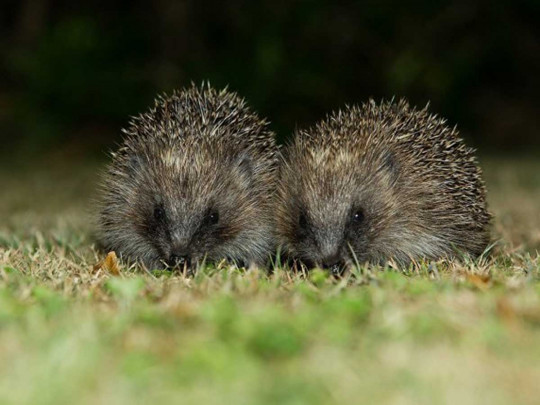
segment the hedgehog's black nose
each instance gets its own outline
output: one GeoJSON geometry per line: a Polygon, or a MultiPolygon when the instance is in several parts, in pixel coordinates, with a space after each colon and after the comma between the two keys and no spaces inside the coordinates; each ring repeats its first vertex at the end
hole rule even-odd
{"type": "Polygon", "coordinates": [[[323,268],[328,270],[334,275],[340,275],[344,272],[345,268],[345,263],[341,258],[339,255],[332,255],[334,256],[327,257],[323,259],[321,264],[323,268]]]}
{"type": "Polygon", "coordinates": [[[191,262],[190,263],[190,258],[188,255],[182,254],[172,253],[167,261],[167,265],[172,268],[181,268],[188,267],[189,269],[191,262]]]}

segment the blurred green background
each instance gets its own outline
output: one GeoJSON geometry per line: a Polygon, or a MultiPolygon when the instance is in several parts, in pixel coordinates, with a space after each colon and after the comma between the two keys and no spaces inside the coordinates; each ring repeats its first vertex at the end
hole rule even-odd
{"type": "Polygon", "coordinates": [[[455,1],[425,0],[406,2],[383,0],[364,2],[332,1],[187,1],[159,0],[154,2],[107,0],[81,2],[45,0],[2,0],[0,11],[0,141],[2,151],[12,156],[26,156],[60,150],[68,153],[97,156],[116,143],[129,116],[144,111],[156,94],[206,80],[217,87],[229,86],[248,99],[252,106],[271,121],[281,140],[290,135],[295,128],[313,123],[326,113],[347,103],[361,102],[372,96],[376,99],[405,96],[420,107],[430,101],[432,110],[447,118],[451,125],[457,124],[463,135],[483,152],[534,151],[540,150],[540,23],[540,2],[536,0],[455,1]]]}

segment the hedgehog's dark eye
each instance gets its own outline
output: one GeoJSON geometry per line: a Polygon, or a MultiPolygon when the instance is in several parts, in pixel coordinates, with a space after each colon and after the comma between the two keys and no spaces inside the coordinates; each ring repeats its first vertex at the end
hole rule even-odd
{"type": "Polygon", "coordinates": [[[165,212],[164,208],[162,204],[159,204],[154,207],[153,217],[154,216],[155,221],[163,221],[165,217],[165,212]]]}
{"type": "Polygon", "coordinates": [[[364,220],[364,214],[363,210],[359,209],[357,209],[353,212],[352,217],[352,221],[355,223],[362,223],[364,220]]]}
{"type": "Polygon", "coordinates": [[[308,224],[307,218],[305,214],[306,213],[300,213],[298,220],[298,224],[300,228],[306,228],[308,224]]]}
{"type": "Polygon", "coordinates": [[[219,221],[219,214],[217,210],[208,210],[208,212],[206,213],[204,221],[206,225],[216,225],[219,221]]]}

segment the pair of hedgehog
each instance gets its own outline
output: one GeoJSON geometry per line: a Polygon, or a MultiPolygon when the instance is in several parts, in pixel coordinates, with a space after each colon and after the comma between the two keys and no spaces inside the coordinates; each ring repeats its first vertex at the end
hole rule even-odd
{"type": "Polygon", "coordinates": [[[120,149],[114,154],[103,184],[99,218],[99,234],[103,246],[150,268],[193,266],[200,262],[227,259],[245,266],[264,267],[275,250],[309,268],[319,267],[338,271],[356,264],[393,262],[404,265],[419,259],[433,260],[465,254],[475,257],[483,253],[488,243],[490,216],[486,208],[485,189],[474,152],[444,120],[428,112],[410,107],[406,101],[376,103],[372,101],[335,112],[311,128],[297,131],[291,142],[280,150],[266,120],[259,118],[237,94],[226,90],[218,91],[207,85],[192,87],[157,99],[153,109],[131,120],[120,149]]]}

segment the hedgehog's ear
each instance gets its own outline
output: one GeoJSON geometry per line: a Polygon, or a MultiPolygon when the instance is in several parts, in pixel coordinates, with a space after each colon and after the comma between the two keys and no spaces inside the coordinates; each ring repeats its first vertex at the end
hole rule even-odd
{"type": "Polygon", "coordinates": [[[141,157],[137,154],[130,154],[126,156],[126,166],[128,170],[131,174],[136,174],[141,170],[139,169],[143,166],[143,162],[141,157]]]}
{"type": "Polygon", "coordinates": [[[400,164],[397,158],[393,152],[386,152],[383,157],[381,168],[389,175],[390,185],[393,186],[398,182],[400,174],[400,164]]]}
{"type": "Polygon", "coordinates": [[[250,182],[253,176],[254,170],[254,163],[251,155],[247,152],[243,152],[235,158],[234,163],[233,170],[235,170],[239,177],[245,181],[250,182]]]}
{"type": "Polygon", "coordinates": [[[116,161],[120,162],[121,168],[120,172],[132,179],[137,178],[142,171],[145,165],[144,158],[137,154],[124,152],[115,156],[116,161]]]}

